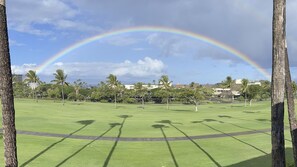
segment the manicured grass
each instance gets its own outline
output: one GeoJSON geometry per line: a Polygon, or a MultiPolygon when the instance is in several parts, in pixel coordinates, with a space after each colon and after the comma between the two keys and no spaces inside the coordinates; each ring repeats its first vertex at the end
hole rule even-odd
{"type": "MultiPolygon", "coordinates": [[[[149,104],[143,109],[136,105],[119,104],[116,110],[112,104],[96,103],[83,103],[67,102],[63,107],[62,103],[42,100],[37,103],[32,100],[24,99],[16,99],[15,103],[16,113],[16,126],[18,130],[65,134],[95,136],[150,138],[180,137],[216,134],[266,129],[270,127],[270,102],[261,102],[255,103],[250,107],[244,107],[244,104],[209,104],[199,106],[199,111],[195,113],[193,105],[171,105],[170,110],[166,110],[166,105],[149,104]]],[[[257,134],[193,140],[171,141],[123,141],[87,140],[66,138],[19,135],[17,140],[19,165],[36,166],[102,166],[106,165],[117,167],[132,167],[136,166],[147,167],[162,166],[166,167],[183,166],[271,166],[270,151],[271,153],[270,132],[257,134]]],[[[288,162],[292,161],[290,154],[292,154],[291,143],[286,141],[288,162]]],[[[286,131],[286,138],[290,139],[288,131],[286,131]]],[[[3,145],[0,145],[0,150],[3,150],[3,145]]],[[[4,165],[0,160],[0,166],[4,165]]]]}

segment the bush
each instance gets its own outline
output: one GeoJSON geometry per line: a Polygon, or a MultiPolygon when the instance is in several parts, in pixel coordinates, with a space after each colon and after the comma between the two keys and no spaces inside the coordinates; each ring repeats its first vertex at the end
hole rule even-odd
{"type": "Polygon", "coordinates": [[[105,99],[100,100],[101,103],[109,103],[109,101],[105,99]]]}
{"type": "Polygon", "coordinates": [[[69,101],[70,100],[72,100],[76,101],[76,95],[74,93],[70,93],[68,96],[69,101]]]}
{"type": "Polygon", "coordinates": [[[135,98],[127,98],[122,102],[130,104],[134,104],[138,102],[137,101],[135,98]]]}
{"type": "Polygon", "coordinates": [[[241,96],[237,98],[237,100],[242,101],[244,101],[245,100],[243,96],[241,96]]]}

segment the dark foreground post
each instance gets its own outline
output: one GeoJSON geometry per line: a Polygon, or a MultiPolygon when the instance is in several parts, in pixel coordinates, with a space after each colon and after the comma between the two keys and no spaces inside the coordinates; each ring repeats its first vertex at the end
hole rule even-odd
{"type": "Polygon", "coordinates": [[[11,68],[9,48],[8,39],[7,24],[6,11],[5,0],[0,0],[0,91],[2,106],[2,113],[3,121],[2,119],[3,135],[4,150],[5,166],[8,167],[18,167],[17,154],[16,138],[15,117],[14,104],[12,84],[12,79],[11,68]]]}

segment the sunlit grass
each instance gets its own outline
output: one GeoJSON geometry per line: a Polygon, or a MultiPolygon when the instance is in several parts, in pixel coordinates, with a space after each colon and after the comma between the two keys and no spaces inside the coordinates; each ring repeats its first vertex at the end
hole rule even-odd
{"type": "MultiPolygon", "coordinates": [[[[165,105],[148,104],[143,109],[136,105],[119,104],[116,110],[113,104],[84,102],[82,103],[68,102],[64,105],[57,102],[40,100],[37,104],[34,100],[16,99],[16,126],[18,130],[42,132],[73,135],[141,138],[157,138],[184,137],[217,134],[225,134],[225,137],[194,140],[168,141],[124,141],[88,140],[53,137],[45,137],[25,135],[19,135],[17,140],[19,165],[38,166],[102,166],[106,165],[115,167],[122,166],[132,167],[137,166],[147,167],[158,166],[228,166],[234,164],[238,166],[270,166],[271,162],[269,154],[271,149],[270,138],[270,132],[260,133],[250,135],[228,136],[228,133],[266,129],[270,128],[270,102],[259,102],[247,107],[242,103],[226,104],[210,104],[200,105],[198,113],[194,111],[194,106],[173,104],[168,111],[165,105]]],[[[291,143],[287,141],[287,146],[291,148],[291,143]]],[[[286,138],[291,139],[287,131],[286,138]]],[[[0,151],[4,146],[0,145],[0,151]]],[[[288,161],[292,160],[288,157],[288,161]]]]}

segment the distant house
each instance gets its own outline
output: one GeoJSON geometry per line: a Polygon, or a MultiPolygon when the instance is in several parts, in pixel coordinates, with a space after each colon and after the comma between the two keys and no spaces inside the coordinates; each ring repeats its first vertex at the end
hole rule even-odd
{"type": "MultiPolygon", "coordinates": [[[[156,85],[152,84],[151,85],[145,84],[147,85],[143,85],[143,87],[148,89],[149,90],[155,89],[161,87],[160,85],[156,85]]],[[[130,90],[134,90],[135,89],[135,85],[124,85],[126,89],[130,90]]]]}
{"type": "Polygon", "coordinates": [[[126,89],[131,90],[133,90],[135,87],[135,85],[124,85],[126,89]]]}
{"type": "Polygon", "coordinates": [[[173,85],[173,88],[178,89],[186,88],[190,86],[189,85],[181,84],[180,84],[173,85]]]}
{"type": "Polygon", "coordinates": [[[229,88],[213,88],[213,95],[219,97],[220,97],[226,94],[230,94],[231,93],[231,89],[229,88]]]}
{"type": "Polygon", "coordinates": [[[239,91],[232,90],[232,92],[230,88],[213,88],[213,96],[220,97],[222,98],[230,96],[235,97],[237,97],[241,95],[239,91]]]}
{"type": "MultiPolygon", "coordinates": [[[[261,82],[257,81],[252,81],[254,82],[249,82],[248,85],[257,85],[261,86],[261,82]]],[[[242,79],[236,79],[235,82],[236,85],[241,85],[242,83],[242,79]]]]}
{"type": "Polygon", "coordinates": [[[247,84],[249,85],[257,85],[261,86],[261,82],[257,81],[258,82],[251,82],[247,84]]]}

